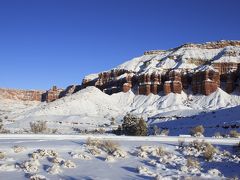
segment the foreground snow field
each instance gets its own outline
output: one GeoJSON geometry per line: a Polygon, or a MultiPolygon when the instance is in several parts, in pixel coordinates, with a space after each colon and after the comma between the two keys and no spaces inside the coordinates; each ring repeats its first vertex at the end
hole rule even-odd
{"type": "Polygon", "coordinates": [[[194,148],[186,147],[182,149],[178,145],[178,143],[163,143],[152,141],[129,141],[127,140],[115,141],[112,146],[116,145],[117,149],[110,153],[109,148],[103,148],[97,145],[107,141],[98,141],[93,138],[90,141],[88,138],[86,145],[86,140],[59,140],[35,139],[0,139],[0,179],[28,179],[32,177],[32,179],[42,177],[42,179],[65,179],[69,180],[80,179],[183,179],[191,176],[200,179],[223,179],[235,177],[240,177],[240,168],[239,163],[240,159],[235,156],[235,152],[232,145],[227,146],[221,145],[217,145],[218,151],[209,162],[204,159],[200,152],[195,152],[194,148]],[[189,157],[199,160],[199,167],[191,167],[189,164],[189,157]]]}

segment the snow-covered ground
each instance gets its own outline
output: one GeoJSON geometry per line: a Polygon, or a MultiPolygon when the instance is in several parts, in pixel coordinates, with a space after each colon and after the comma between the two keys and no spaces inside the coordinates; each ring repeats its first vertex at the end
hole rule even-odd
{"type": "Polygon", "coordinates": [[[219,149],[214,155],[211,161],[205,161],[201,151],[195,153],[196,149],[186,144],[180,147],[176,144],[155,142],[139,141],[135,142],[131,141],[118,141],[114,142],[114,150],[110,152],[101,145],[105,141],[97,141],[93,139],[86,144],[85,140],[33,140],[28,139],[6,140],[1,139],[0,142],[0,179],[26,179],[40,177],[47,179],[137,179],[183,179],[187,177],[195,177],[198,179],[220,179],[231,178],[240,176],[239,158],[235,156],[236,152],[232,148],[232,146],[215,146],[219,149]],[[197,166],[192,168],[189,157],[197,161],[197,166]]]}
{"type": "MultiPolygon", "coordinates": [[[[227,123],[239,123],[237,106],[240,104],[240,97],[238,93],[230,95],[220,89],[208,96],[200,95],[188,95],[184,92],[181,94],[177,94],[171,93],[167,96],[163,95],[156,95],[150,94],[149,96],[139,95],[135,95],[130,91],[126,93],[121,92],[111,95],[106,94],[94,87],[89,87],[74,94],[70,95],[50,103],[37,103],[2,100],[0,98],[0,117],[3,121],[4,127],[12,132],[22,133],[23,131],[27,132],[30,128],[29,123],[35,121],[46,121],[49,128],[58,129],[58,133],[74,133],[74,130],[79,129],[97,129],[102,128],[111,129],[111,118],[116,118],[116,124],[114,127],[121,123],[121,120],[124,115],[129,112],[143,117],[148,121],[149,125],[157,124],[161,126],[166,126],[171,129],[177,125],[180,127],[192,126],[201,124],[205,124],[211,126],[219,124],[221,125],[227,123]],[[188,123],[184,125],[183,122],[188,123]]],[[[170,133],[174,132],[174,136],[179,131],[170,131],[170,133]]]]}

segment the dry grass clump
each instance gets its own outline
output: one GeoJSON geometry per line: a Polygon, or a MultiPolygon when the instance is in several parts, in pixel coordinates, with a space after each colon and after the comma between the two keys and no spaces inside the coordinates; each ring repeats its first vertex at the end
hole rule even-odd
{"type": "MultiPolygon", "coordinates": [[[[113,141],[108,140],[102,141],[95,139],[88,138],[86,142],[87,146],[94,147],[98,148],[106,152],[106,153],[111,155],[118,150],[120,150],[119,145],[119,144],[113,141]]],[[[98,152],[97,154],[99,154],[98,152]]]]}
{"type": "Polygon", "coordinates": [[[102,143],[97,139],[88,138],[86,141],[87,146],[93,146],[100,147],[98,146],[102,143]]]}
{"type": "Polygon", "coordinates": [[[191,129],[190,134],[193,136],[198,136],[203,135],[203,134],[205,130],[203,126],[201,125],[199,125],[191,129]]]}
{"type": "Polygon", "coordinates": [[[189,158],[188,157],[186,166],[189,168],[195,168],[200,169],[200,164],[198,160],[196,159],[189,158]]]}
{"type": "Polygon", "coordinates": [[[101,149],[109,154],[113,154],[115,151],[119,149],[119,144],[113,141],[108,141],[110,140],[106,141],[103,141],[101,144],[101,148],[100,146],[101,149]]]}
{"type": "Polygon", "coordinates": [[[17,146],[15,146],[12,148],[15,153],[19,153],[25,150],[25,147],[16,145],[17,146]]]}
{"type": "Polygon", "coordinates": [[[204,158],[208,161],[210,161],[213,157],[214,155],[217,151],[215,147],[209,143],[206,143],[205,150],[203,154],[204,158]]]}
{"type": "Polygon", "coordinates": [[[205,146],[205,142],[203,141],[194,140],[194,141],[189,144],[189,146],[193,147],[199,151],[204,151],[205,146]]]}
{"type": "Polygon", "coordinates": [[[237,155],[240,157],[240,142],[235,146],[233,146],[233,148],[237,155]]]}
{"type": "Polygon", "coordinates": [[[192,142],[187,146],[185,146],[181,149],[188,155],[194,156],[198,155],[197,156],[201,155],[203,156],[205,160],[210,161],[217,152],[218,154],[218,151],[212,144],[202,141],[201,142],[196,140],[192,142]]]}
{"type": "Polygon", "coordinates": [[[164,148],[160,146],[161,147],[156,148],[156,155],[158,156],[162,156],[167,155],[170,153],[168,152],[164,149],[164,148]]]}
{"type": "Polygon", "coordinates": [[[1,124],[3,122],[0,122],[0,132],[2,134],[6,134],[10,133],[10,130],[5,129],[3,124],[1,124]]]}
{"type": "Polygon", "coordinates": [[[160,135],[168,136],[170,131],[168,130],[170,129],[163,129],[160,133],[160,135]]]}
{"type": "Polygon", "coordinates": [[[185,140],[180,138],[179,140],[178,138],[178,145],[180,149],[181,147],[181,149],[185,147],[183,146],[186,146],[185,140]]]}
{"type": "Polygon", "coordinates": [[[230,137],[236,138],[240,137],[240,133],[239,133],[235,130],[231,130],[229,133],[230,137]]]}
{"type": "Polygon", "coordinates": [[[222,137],[222,136],[220,132],[215,132],[214,137],[218,138],[221,137],[222,137]]]}
{"type": "Polygon", "coordinates": [[[45,121],[38,121],[34,122],[30,122],[30,127],[32,132],[36,134],[39,133],[43,133],[48,131],[47,122],[45,121]]]}
{"type": "Polygon", "coordinates": [[[0,151],[0,160],[4,159],[6,155],[5,152],[0,151]]]}

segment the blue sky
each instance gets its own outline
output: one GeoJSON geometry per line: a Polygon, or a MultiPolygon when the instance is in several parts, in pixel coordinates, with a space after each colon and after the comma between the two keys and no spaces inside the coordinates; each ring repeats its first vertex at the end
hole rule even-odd
{"type": "Polygon", "coordinates": [[[80,84],[85,75],[92,73],[110,69],[123,62],[137,56],[141,55],[145,50],[158,49],[166,49],[174,47],[187,42],[201,42],[224,39],[230,39],[239,40],[240,34],[240,0],[234,0],[118,0],[0,0],[0,87],[36,89],[47,89],[54,85],[61,87],[65,87],[71,84],[80,84]]]}

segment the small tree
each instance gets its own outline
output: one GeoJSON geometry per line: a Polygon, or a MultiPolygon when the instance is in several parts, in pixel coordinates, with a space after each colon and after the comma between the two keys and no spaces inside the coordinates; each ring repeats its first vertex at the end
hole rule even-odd
{"type": "Polygon", "coordinates": [[[137,125],[136,126],[136,130],[135,135],[138,136],[146,136],[147,135],[147,131],[148,131],[147,125],[143,118],[140,118],[140,119],[137,125]]]}
{"type": "Polygon", "coordinates": [[[122,127],[123,134],[135,136],[146,136],[147,134],[147,129],[148,131],[147,125],[143,118],[139,118],[133,115],[129,114],[125,115],[127,116],[124,116],[122,127]]]}

